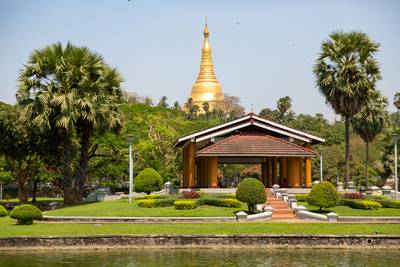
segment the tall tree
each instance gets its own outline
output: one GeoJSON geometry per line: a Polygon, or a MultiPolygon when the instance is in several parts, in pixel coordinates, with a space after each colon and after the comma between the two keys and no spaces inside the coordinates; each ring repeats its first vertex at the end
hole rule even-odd
{"type": "Polygon", "coordinates": [[[210,106],[209,102],[204,102],[202,105],[202,107],[205,113],[206,118],[208,121],[210,110],[210,106]]]}
{"type": "Polygon", "coordinates": [[[285,116],[291,109],[292,105],[292,101],[290,97],[288,96],[284,96],[286,97],[281,97],[277,102],[277,108],[279,112],[281,117],[285,116]]]}
{"type": "Polygon", "coordinates": [[[159,107],[167,108],[168,106],[167,100],[168,100],[167,96],[162,96],[158,104],[159,107]]]}
{"type": "Polygon", "coordinates": [[[101,55],[91,51],[85,47],[78,47],[69,43],[64,47],[60,42],[38,50],[34,50],[28,62],[21,71],[19,78],[20,85],[17,94],[17,100],[20,107],[20,121],[24,123],[30,121],[42,131],[51,131],[56,133],[60,142],[60,153],[62,153],[62,178],[65,203],[75,203],[81,200],[83,192],[83,187],[87,177],[88,163],[92,149],[91,138],[94,134],[101,134],[110,129],[117,130],[121,127],[123,119],[118,105],[122,102],[122,92],[119,86],[122,80],[117,71],[106,64],[101,55]],[[74,154],[79,154],[78,166],[74,172],[74,154]],[[77,151],[74,138],[79,138],[79,153],[77,151]]]}
{"type": "Polygon", "coordinates": [[[399,126],[399,117],[400,101],[400,92],[396,92],[396,94],[394,96],[394,101],[393,103],[396,108],[397,112],[396,113],[396,125],[399,126]]]}
{"type": "Polygon", "coordinates": [[[351,32],[347,33],[341,32],[333,32],[328,40],[322,42],[321,51],[314,67],[313,71],[316,77],[316,83],[320,92],[325,98],[327,103],[332,106],[334,111],[344,117],[345,121],[345,160],[346,164],[345,181],[346,187],[350,179],[350,169],[349,160],[350,154],[349,150],[350,128],[350,119],[361,110],[368,100],[369,92],[375,88],[375,82],[381,78],[378,62],[374,57],[380,45],[369,38],[365,33],[359,32],[351,32]]]}
{"type": "Polygon", "coordinates": [[[355,132],[364,140],[365,144],[365,185],[368,190],[368,175],[369,153],[369,145],[379,133],[383,130],[385,126],[389,121],[389,115],[386,109],[388,103],[387,99],[383,96],[377,91],[374,91],[371,95],[367,103],[358,114],[355,115],[351,120],[352,126],[355,132]]]}

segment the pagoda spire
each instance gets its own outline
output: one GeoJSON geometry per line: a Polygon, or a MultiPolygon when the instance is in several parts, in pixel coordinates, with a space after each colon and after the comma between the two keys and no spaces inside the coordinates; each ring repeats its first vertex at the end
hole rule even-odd
{"type": "Polygon", "coordinates": [[[215,75],[213,62],[212,57],[212,51],[211,46],[209,40],[210,33],[208,28],[207,19],[205,25],[203,32],[204,38],[202,46],[202,50],[200,68],[198,76],[195,82],[192,87],[191,97],[193,101],[193,103],[201,107],[204,102],[208,102],[210,106],[210,111],[224,98],[221,86],[218,81],[215,75]]]}
{"type": "Polygon", "coordinates": [[[212,57],[212,49],[209,40],[209,35],[210,35],[208,27],[207,20],[206,22],[203,33],[204,37],[202,48],[202,52],[200,68],[199,74],[196,83],[199,82],[207,81],[218,82],[215,75],[213,62],[212,57]]]}

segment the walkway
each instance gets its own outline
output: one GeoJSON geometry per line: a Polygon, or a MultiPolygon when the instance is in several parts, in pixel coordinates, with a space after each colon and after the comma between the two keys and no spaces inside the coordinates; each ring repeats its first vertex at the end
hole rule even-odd
{"type": "Polygon", "coordinates": [[[284,219],[296,219],[296,218],[293,213],[293,212],[284,201],[275,197],[271,192],[269,188],[266,188],[267,200],[268,201],[264,204],[270,206],[274,209],[272,215],[272,219],[277,219],[281,220],[284,219]]]}

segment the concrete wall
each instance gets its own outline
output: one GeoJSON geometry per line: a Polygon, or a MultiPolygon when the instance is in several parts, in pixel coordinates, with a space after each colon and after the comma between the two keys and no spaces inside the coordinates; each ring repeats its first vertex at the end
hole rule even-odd
{"type": "Polygon", "coordinates": [[[140,236],[128,235],[116,235],[112,236],[75,236],[53,237],[0,237],[0,250],[42,249],[52,249],[57,248],[62,249],[91,248],[132,247],[175,247],[179,248],[188,247],[207,247],[214,248],[215,246],[222,247],[261,247],[265,248],[272,247],[337,248],[400,248],[400,236],[384,235],[345,235],[341,236],[333,235],[193,235],[144,235],[140,236]]]}

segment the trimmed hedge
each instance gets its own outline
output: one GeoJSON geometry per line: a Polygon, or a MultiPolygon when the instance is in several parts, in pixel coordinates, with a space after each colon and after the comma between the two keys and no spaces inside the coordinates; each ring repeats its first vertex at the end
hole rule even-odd
{"type": "Polygon", "coordinates": [[[370,200],[360,200],[344,199],[340,199],[338,202],[339,205],[347,206],[351,208],[358,209],[371,210],[375,210],[382,207],[382,206],[379,202],[370,200]]]}
{"type": "Polygon", "coordinates": [[[0,217],[3,217],[8,215],[8,211],[6,209],[3,205],[0,205],[0,217]]]}
{"type": "Polygon", "coordinates": [[[17,220],[18,224],[23,225],[28,225],[32,224],[34,220],[41,220],[42,218],[42,212],[36,207],[32,205],[28,204],[23,204],[25,205],[20,205],[15,207],[10,213],[10,217],[17,220]]]}
{"type": "Polygon", "coordinates": [[[295,195],[297,202],[308,202],[309,194],[297,194],[295,195]]]}
{"type": "Polygon", "coordinates": [[[135,198],[136,200],[149,199],[165,199],[170,198],[175,196],[168,195],[154,194],[150,194],[148,195],[140,196],[135,198]]]}
{"type": "Polygon", "coordinates": [[[140,207],[149,208],[160,207],[164,207],[173,206],[176,199],[144,199],[142,200],[138,200],[138,206],[140,207]]]}
{"type": "Polygon", "coordinates": [[[381,204],[383,208],[393,208],[400,209],[400,200],[374,200],[377,202],[381,204]]]}
{"type": "Polygon", "coordinates": [[[323,208],[335,207],[339,196],[335,188],[330,182],[324,181],[321,182],[313,186],[310,193],[309,194],[308,201],[307,201],[309,205],[315,206],[320,208],[320,210],[323,208]]]}
{"type": "Polygon", "coordinates": [[[266,195],[265,188],[263,184],[260,180],[253,178],[247,178],[240,182],[237,188],[236,195],[236,197],[239,201],[247,203],[248,207],[248,210],[251,214],[256,212],[256,204],[262,204],[266,202],[266,195]]]}
{"type": "Polygon", "coordinates": [[[211,206],[224,207],[235,208],[239,208],[241,207],[241,203],[239,200],[231,198],[205,198],[197,200],[199,201],[197,202],[202,205],[207,205],[211,206]]]}
{"type": "Polygon", "coordinates": [[[198,204],[198,201],[194,200],[176,200],[174,203],[174,205],[175,209],[180,210],[188,210],[197,208],[198,204]]]}

